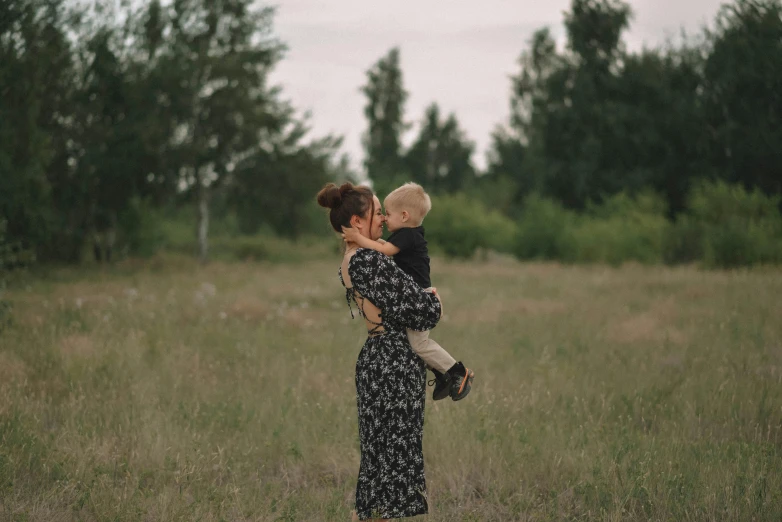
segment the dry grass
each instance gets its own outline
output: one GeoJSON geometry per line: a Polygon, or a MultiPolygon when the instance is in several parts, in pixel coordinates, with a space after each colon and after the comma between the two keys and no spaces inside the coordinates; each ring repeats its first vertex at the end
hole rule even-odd
{"type": "MultiPolygon", "coordinates": [[[[0,520],[348,521],[358,465],[353,369],[363,339],[361,323],[350,319],[336,275],[336,259],[293,265],[215,263],[203,269],[189,260],[158,258],[146,263],[127,262],[101,272],[63,270],[10,290],[14,322],[0,334],[0,520]]],[[[432,521],[645,520],[781,520],[782,516],[782,282],[779,271],[702,272],[692,268],[567,266],[493,259],[482,264],[434,260],[433,279],[444,299],[447,316],[432,336],[477,372],[476,388],[466,401],[428,403],[424,444],[432,521]]]]}

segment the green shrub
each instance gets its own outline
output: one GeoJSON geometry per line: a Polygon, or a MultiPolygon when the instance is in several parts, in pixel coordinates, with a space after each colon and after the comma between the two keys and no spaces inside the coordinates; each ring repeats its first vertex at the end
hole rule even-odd
{"type": "Polygon", "coordinates": [[[663,242],[663,259],[666,264],[674,264],[691,263],[702,260],[704,255],[704,243],[703,239],[704,231],[704,225],[690,216],[683,214],[677,218],[675,222],[669,226],[663,242]]]}
{"type": "Polygon", "coordinates": [[[724,268],[730,268],[760,264],[778,263],[782,261],[782,241],[777,228],[766,221],[756,222],[733,216],[718,226],[707,226],[704,240],[704,261],[707,267],[724,268]]]}
{"type": "Polygon", "coordinates": [[[710,183],[704,182],[695,187],[689,200],[689,213],[702,230],[702,246],[704,263],[708,267],[727,268],[765,263],[782,263],[782,217],[779,211],[780,198],[767,196],[758,189],[749,192],[739,185],[729,185],[723,182],[710,183]]]}
{"type": "Polygon", "coordinates": [[[653,192],[643,192],[634,197],[624,193],[619,193],[607,199],[600,205],[590,205],[586,214],[578,220],[573,228],[574,251],[575,261],[584,262],[601,262],[616,265],[632,260],[649,264],[661,262],[663,255],[663,247],[669,224],[666,218],[666,205],[663,199],[653,192]]]}
{"type": "Polygon", "coordinates": [[[11,304],[4,296],[12,274],[16,271],[22,270],[28,267],[36,260],[32,250],[26,249],[18,242],[12,242],[7,240],[7,222],[0,219],[0,332],[10,323],[11,317],[11,304]]]}
{"type": "Polygon", "coordinates": [[[780,217],[779,207],[780,201],[780,196],[766,196],[758,188],[748,191],[740,185],[731,185],[721,181],[716,182],[701,182],[693,188],[688,203],[688,213],[700,222],[709,225],[718,225],[725,224],[735,218],[749,222],[762,222],[774,227],[779,227],[780,217]]]}
{"type": "MultiPolygon", "coordinates": [[[[209,257],[216,260],[233,261],[296,262],[338,254],[341,243],[328,224],[327,219],[318,208],[313,213],[313,223],[317,217],[321,222],[313,227],[318,228],[317,234],[306,235],[296,239],[277,237],[267,226],[254,234],[242,234],[235,214],[227,211],[215,211],[210,218],[208,239],[209,257]]],[[[195,256],[198,249],[196,233],[197,215],[193,206],[183,206],[150,213],[148,219],[156,226],[149,229],[159,231],[160,236],[146,236],[154,239],[148,243],[158,245],[158,249],[165,252],[195,256]]]]}
{"type": "Polygon", "coordinates": [[[237,260],[248,261],[261,261],[269,258],[269,247],[265,238],[260,236],[241,236],[237,237],[221,237],[215,238],[211,241],[210,250],[210,256],[217,259],[237,260]]]}
{"type": "Polygon", "coordinates": [[[517,232],[514,242],[514,254],[521,259],[549,259],[572,260],[575,255],[572,231],[575,215],[565,209],[558,203],[533,194],[527,197],[522,204],[521,216],[517,224],[517,232]]]}
{"type": "Polygon", "coordinates": [[[652,192],[643,192],[635,196],[619,193],[598,204],[591,204],[583,214],[576,214],[563,208],[559,203],[533,195],[524,200],[513,250],[520,259],[555,259],[572,262],[605,263],[616,265],[632,260],[644,263],[684,263],[702,260],[706,266],[723,268],[782,262],[782,217],[779,210],[780,198],[767,196],[758,190],[746,191],[743,187],[729,185],[723,182],[712,183],[704,182],[694,188],[689,201],[688,211],[672,223],[666,218],[666,204],[660,196],[652,192]]]}
{"type": "MultiPolygon", "coordinates": [[[[161,232],[161,246],[163,250],[193,255],[198,251],[197,228],[197,215],[195,205],[184,205],[179,207],[166,209],[159,212],[155,219],[159,219],[159,228],[161,232]]],[[[238,221],[235,215],[229,212],[213,212],[210,216],[208,238],[211,250],[214,243],[230,238],[241,237],[238,221]]],[[[244,237],[254,237],[251,235],[244,235],[244,237]]]]}
{"type": "Polygon", "coordinates": [[[601,218],[584,218],[573,227],[573,234],[575,262],[598,262],[616,265],[632,260],[648,264],[658,263],[662,260],[663,244],[667,229],[669,225],[666,219],[661,216],[640,214],[631,219],[621,217],[601,218]]]}
{"type": "Polygon", "coordinates": [[[465,258],[471,257],[478,249],[490,249],[502,251],[511,251],[516,226],[512,221],[497,211],[488,209],[478,200],[468,198],[464,193],[433,198],[433,207],[424,224],[427,231],[427,239],[437,248],[441,249],[447,256],[465,258]]]}
{"type": "Polygon", "coordinates": [[[665,217],[667,210],[667,206],[665,200],[658,194],[649,190],[645,190],[634,196],[631,196],[625,192],[618,193],[606,199],[601,204],[590,203],[587,208],[587,213],[595,217],[602,218],[610,218],[617,217],[633,219],[648,216],[656,216],[665,217]]]}
{"type": "Polygon", "coordinates": [[[10,248],[6,241],[6,227],[7,225],[5,221],[0,221],[0,331],[2,331],[3,327],[9,319],[10,315],[10,305],[5,298],[5,294],[7,282],[7,271],[6,267],[7,259],[10,253],[10,248]]]}
{"type": "Polygon", "coordinates": [[[7,237],[7,222],[0,219],[0,283],[7,281],[10,271],[28,267],[36,261],[35,255],[33,251],[23,246],[19,241],[9,241],[7,237]]]}
{"type": "Polygon", "coordinates": [[[118,227],[120,234],[120,250],[126,255],[149,257],[155,254],[165,243],[165,236],[163,228],[163,213],[146,201],[139,198],[133,198],[125,212],[118,216],[118,227]]]}
{"type": "Polygon", "coordinates": [[[314,236],[302,237],[296,240],[278,237],[271,234],[257,234],[252,236],[222,237],[213,238],[210,244],[210,258],[228,261],[265,261],[275,263],[294,263],[317,259],[333,257],[337,259],[340,253],[341,243],[336,234],[332,236],[314,236]]]}
{"type": "Polygon", "coordinates": [[[655,263],[662,260],[663,246],[669,225],[665,215],[666,207],[662,198],[651,192],[645,192],[633,198],[621,192],[600,204],[591,204],[585,213],[579,214],[564,209],[559,203],[534,195],[528,197],[524,201],[515,244],[515,254],[522,259],[556,259],[569,262],[607,263],[616,265],[631,260],[647,263],[655,263]]]}

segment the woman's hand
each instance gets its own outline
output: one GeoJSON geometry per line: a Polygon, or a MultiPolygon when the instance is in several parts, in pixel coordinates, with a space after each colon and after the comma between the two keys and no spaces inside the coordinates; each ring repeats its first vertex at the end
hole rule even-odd
{"type": "Polygon", "coordinates": [[[438,300],[440,302],[441,308],[441,312],[440,316],[442,319],[443,313],[443,306],[441,298],[437,291],[436,287],[429,287],[424,290],[425,292],[433,294],[438,300]]]}

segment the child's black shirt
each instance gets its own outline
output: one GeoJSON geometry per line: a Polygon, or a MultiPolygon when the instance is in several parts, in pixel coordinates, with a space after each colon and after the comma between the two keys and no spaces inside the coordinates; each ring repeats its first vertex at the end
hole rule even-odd
{"type": "Polygon", "coordinates": [[[397,247],[400,251],[393,258],[396,263],[402,270],[413,278],[415,282],[423,288],[427,288],[431,287],[430,271],[430,259],[428,253],[428,249],[424,228],[421,226],[412,228],[402,228],[397,230],[390,235],[387,241],[397,247]]]}

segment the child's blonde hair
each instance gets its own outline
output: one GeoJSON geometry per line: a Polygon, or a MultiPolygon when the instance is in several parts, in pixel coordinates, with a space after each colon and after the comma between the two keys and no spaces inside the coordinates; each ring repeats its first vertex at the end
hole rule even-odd
{"type": "Polygon", "coordinates": [[[390,206],[396,209],[408,211],[412,219],[416,226],[420,226],[426,216],[431,209],[431,199],[421,185],[412,182],[408,182],[388,194],[384,201],[384,206],[390,206]]]}

